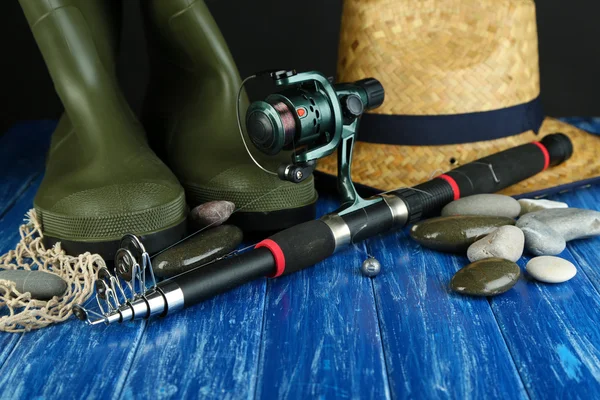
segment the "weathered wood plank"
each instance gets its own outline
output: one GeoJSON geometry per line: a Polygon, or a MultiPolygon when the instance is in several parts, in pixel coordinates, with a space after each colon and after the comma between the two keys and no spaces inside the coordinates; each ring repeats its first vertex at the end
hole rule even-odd
{"type": "Polygon", "coordinates": [[[45,154],[48,149],[51,135],[56,125],[56,121],[33,121],[16,124],[0,138],[0,217],[13,205],[15,201],[31,183],[33,179],[43,171],[45,159],[45,154]]]}
{"type": "MultiPolygon", "coordinates": [[[[15,204],[0,220],[0,254],[3,254],[12,249],[18,242],[20,238],[18,228],[22,223],[26,212],[31,208],[34,196],[41,180],[39,177],[22,195],[15,204]]],[[[0,367],[4,364],[20,338],[21,334],[13,334],[0,332],[0,367]]],[[[4,186],[0,182],[0,191],[4,186]]],[[[0,315],[2,315],[3,310],[0,309],[0,315]]]]}
{"type": "MultiPolygon", "coordinates": [[[[600,249],[600,238],[572,241],[560,256],[574,263],[580,272],[571,280],[561,284],[547,284],[535,281],[525,274],[513,289],[505,294],[491,299],[491,304],[529,394],[534,399],[555,398],[598,398],[600,394],[600,302],[597,261],[600,249]]],[[[572,207],[599,209],[600,186],[595,186],[591,189],[569,192],[551,197],[551,199],[566,202],[572,207]]],[[[530,257],[525,256],[519,263],[523,270],[530,257]]]]}
{"type": "MultiPolygon", "coordinates": [[[[36,122],[16,124],[0,138],[0,255],[11,249],[19,241],[18,228],[22,221],[25,213],[31,206],[39,181],[29,188],[33,179],[43,171],[44,155],[48,147],[50,135],[56,125],[55,121],[34,121],[36,122]]],[[[0,333],[0,366],[2,366],[20,339],[20,335],[0,333]]]]}
{"type": "Polygon", "coordinates": [[[132,366],[122,396],[126,399],[133,398],[146,399],[151,398],[170,399],[191,398],[214,399],[247,399],[253,396],[256,384],[256,369],[260,348],[265,286],[265,280],[251,283],[160,320],[150,321],[132,366]]]}
{"type": "MultiPolygon", "coordinates": [[[[600,383],[600,328],[596,328],[600,315],[600,269],[597,262],[600,251],[600,238],[571,242],[564,256],[575,262],[581,272],[570,282],[560,285],[547,285],[522,279],[512,291],[491,300],[468,298],[449,293],[447,285],[454,272],[467,263],[466,259],[421,249],[401,232],[367,241],[368,248],[383,264],[383,273],[372,281],[359,275],[358,267],[366,256],[358,245],[300,273],[267,282],[258,281],[164,319],[107,327],[88,327],[75,321],[25,335],[0,334],[0,398],[25,398],[38,397],[143,398],[150,397],[267,398],[358,397],[362,398],[449,397],[560,397],[587,398],[598,397],[600,383]]],[[[4,175],[5,161],[25,145],[16,140],[12,151],[3,146],[4,137],[0,139],[0,215],[0,252],[14,246],[18,239],[16,229],[30,205],[40,180],[25,171],[36,164],[23,165],[11,174],[21,174],[22,182],[4,175]],[[23,195],[15,204],[15,193],[23,195]]],[[[554,196],[576,207],[600,209],[600,185],[591,189],[554,196]]],[[[321,200],[320,213],[335,207],[333,199],[321,200]]]]}
{"type": "Polygon", "coordinates": [[[565,117],[559,119],[563,121],[576,126],[580,129],[582,129],[595,134],[600,134],[600,117],[565,117]]]}
{"type": "Polygon", "coordinates": [[[369,250],[382,264],[382,272],[374,279],[374,283],[389,380],[393,398],[459,398],[463,399],[496,398],[526,398],[526,393],[486,298],[468,298],[453,294],[449,289],[448,284],[453,274],[469,261],[464,257],[440,253],[423,248],[409,238],[405,230],[396,233],[371,239],[368,243],[369,250]]]}
{"type": "MultiPolygon", "coordinates": [[[[268,282],[265,316],[257,398],[271,399],[344,398],[376,399],[390,398],[378,322],[370,279],[363,277],[358,268],[367,256],[357,247],[351,247],[309,269],[268,282]]],[[[329,211],[337,206],[329,197],[320,200],[319,214],[329,211]]]]}
{"type": "MultiPolygon", "coordinates": [[[[0,333],[0,399],[9,398],[109,398],[122,387],[128,366],[135,351],[144,326],[143,324],[128,324],[121,326],[91,328],[74,319],[65,323],[22,335],[0,333]]],[[[17,227],[22,223],[24,214],[31,208],[33,198],[42,179],[38,177],[19,200],[0,221],[0,251],[4,252],[13,247],[19,240],[17,227]]]]}
{"type": "MultiPolygon", "coordinates": [[[[598,261],[600,257],[600,237],[576,240],[568,242],[568,248],[578,263],[580,268],[580,272],[585,273],[595,287],[598,292],[600,292],[600,270],[598,261]]],[[[564,201],[572,207],[600,210],[600,185],[594,185],[594,186],[558,195],[553,198],[559,201],[564,201]]]]}
{"type": "MultiPolygon", "coordinates": [[[[555,398],[576,398],[587,399],[600,397],[600,327],[597,323],[600,319],[600,300],[598,293],[584,273],[579,273],[574,279],[562,284],[545,284],[525,278],[520,280],[514,288],[505,294],[491,299],[492,308],[502,330],[530,397],[534,399],[555,398]]],[[[561,256],[581,268],[567,249],[561,256]]],[[[524,258],[519,263],[522,268],[530,258],[524,258]]]]}
{"type": "MultiPolygon", "coordinates": [[[[0,255],[11,249],[19,241],[18,228],[22,223],[24,215],[32,206],[33,198],[39,184],[39,179],[30,187],[34,178],[42,172],[46,152],[49,145],[50,136],[56,125],[56,121],[35,121],[15,125],[0,138],[0,255]]],[[[19,341],[21,335],[14,334],[0,333],[0,366],[2,366],[19,341]]]]}
{"type": "MultiPolygon", "coordinates": [[[[31,398],[35,397],[52,398],[111,397],[122,388],[131,361],[144,328],[144,324],[128,324],[121,326],[92,329],[76,320],[41,330],[21,335],[2,333],[0,339],[0,398],[31,398]]],[[[54,122],[42,122],[18,126],[2,137],[2,145],[7,138],[9,145],[1,151],[10,150],[10,157],[16,160],[10,169],[12,175],[0,182],[0,194],[5,195],[1,201],[11,201],[4,188],[9,187],[12,196],[22,188],[26,189],[0,221],[0,249],[2,253],[11,248],[19,241],[18,229],[26,212],[32,207],[33,199],[41,181],[41,176],[31,183],[33,177],[40,174],[43,166],[43,137],[51,132],[54,122]]]]}
{"type": "Polygon", "coordinates": [[[99,326],[92,328],[78,321],[71,321],[23,335],[22,339],[0,371],[0,398],[20,398],[24,399],[39,398],[96,398],[101,399],[116,398],[122,388],[130,364],[143,332],[144,323],[133,323],[114,326],[99,326]]]}

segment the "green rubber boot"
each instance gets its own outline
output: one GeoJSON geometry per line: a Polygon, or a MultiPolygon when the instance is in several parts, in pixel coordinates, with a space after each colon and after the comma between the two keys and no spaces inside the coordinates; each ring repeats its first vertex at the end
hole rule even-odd
{"type": "Polygon", "coordinates": [[[186,210],[184,192],[177,179],[149,148],[142,128],[130,109],[120,90],[115,73],[114,62],[120,16],[120,3],[101,0],[19,0],[66,111],[53,135],[44,178],[34,201],[36,212],[41,221],[47,245],[60,241],[69,254],[79,254],[87,251],[99,253],[108,260],[113,259],[120,237],[126,233],[133,233],[141,236],[149,252],[154,252],[181,238],[185,233],[186,210]]]}
{"type": "MultiPolygon", "coordinates": [[[[167,163],[185,188],[188,203],[192,206],[214,200],[230,200],[241,210],[232,216],[233,221],[246,231],[277,230],[314,218],[317,197],[312,177],[299,184],[285,182],[261,170],[252,162],[245,149],[238,130],[236,112],[236,100],[241,81],[232,57],[218,27],[204,2],[200,0],[152,0],[143,2],[151,58],[152,74],[143,119],[152,146],[167,163]]],[[[265,161],[263,156],[253,152],[270,170],[276,171],[281,159],[265,161]]],[[[245,95],[241,110],[247,110],[248,101],[245,95]]]]}

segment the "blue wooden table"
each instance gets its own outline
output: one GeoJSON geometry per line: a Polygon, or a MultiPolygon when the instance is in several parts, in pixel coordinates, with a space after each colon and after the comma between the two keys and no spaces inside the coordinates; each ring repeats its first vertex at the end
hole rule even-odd
{"type": "MultiPolygon", "coordinates": [[[[543,284],[524,278],[508,293],[490,299],[461,297],[449,291],[448,284],[452,275],[469,261],[464,257],[438,253],[419,247],[402,231],[358,244],[307,270],[274,280],[260,280],[163,319],[112,326],[89,327],[76,320],[27,334],[0,334],[0,399],[85,398],[112,399],[122,398],[295,399],[320,398],[392,399],[415,398],[589,398],[600,398],[600,238],[571,242],[562,255],[576,265],[579,272],[573,280],[561,285],[543,284]],[[361,276],[358,269],[368,253],[382,261],[383,271],[375,280],[361,276]]],[[[0,138],[0,248],[2,254],[17,243],[18,226],[31,205],[43,172],[43,159],[55,122],[43,121],[18,124],[0,138]]],[[[573,206],[600,210],[600,185],[551,196],[573,206]]],[[[336,205],[332,198],[320,199],[319,214],[332,210],[336,205]]],[[[523,268],[527,259],[518,262],[523,268]]]]}

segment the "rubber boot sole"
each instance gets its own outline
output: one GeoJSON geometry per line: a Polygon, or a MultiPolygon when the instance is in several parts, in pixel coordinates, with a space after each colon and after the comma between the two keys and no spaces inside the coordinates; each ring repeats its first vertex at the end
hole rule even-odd
{"type": "Polygon", "coordinates": [[[187,215],[183,190],[179,197],[166,204],[131,213],[104,214],[97,216],[92,214],[75,216],[48,211],[36,205],[36,213],[41,223],[44,237],[44,245],[48,248],[60,242],[62,248],[67,254],[75,256],[87,252],[100,254],[106,261],[111,261],[119,247],[120,239],[127,233],[134,234],[140,238],[151,255],[163,249],[181,239],[187,234],[187,215]]]}
{"type": "MultiPolygon", "coordinates": [[[[74,255],[78,255],[87,252],[94,254],[98,254],[107,262],[113,261],[116,251],[119,247],[121,239],[105,241],[81,241],[64,239],[45,234],[43,241],[44,245],[48,248],[53,246],[60,241],[61,247],[67,254],[74,255]]],[[[176,225],[158,232],[136,235],[142,242],[146,250],[151,256],[183,238],[188,234],[188,223],[186,218],[176,225]]]]}
{"type": "Polygon", "coordinates": [[[258,181],[255,187],[246,184],[246,190],[236,190],[235,185],[227,188],[227,183],[232,181],[226,176],[212,181],[213,186],[201,185],[195,185],[183,183],[188,204],[192,207],[206,202],[218,200],[227,200],[233,202],[236,206],[236,211],[230,216],[230,222],[238,226],[245,232],[267,232],[278,231],[314,219],[316,214],[316,205],[318,198],[312,180],[298,184],[294,184],[286,182],[279,182],[277,186],[269,191],[258,189],[265,186],[258,181]]]}
{"type": "Polygon", "coordinates": [[[229,222],[239,227],[245,232],[273,232],[305,222],[314,218],[316,213],[316,207],[317,201],[305,206],[291,209],[279,210],[267,212],[239,212],[235,213],[230,217],[229,222]]]}

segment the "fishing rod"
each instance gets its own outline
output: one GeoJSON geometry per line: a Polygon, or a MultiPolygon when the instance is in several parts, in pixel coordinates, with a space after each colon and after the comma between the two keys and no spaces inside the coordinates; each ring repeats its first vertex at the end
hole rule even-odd
{"type": "Polygon", "coordinates": [[[350,178],[351,151],[360,116],[365,109],[374,108],[383,103],[383,89],[378,81],[370,79],[348,84],[332,85],[328,79],[317,73],[298,74],[285,71],[270,74],[282,91],[250,106],[246,119],[249,137],[254,145],[268,154],[274,154],[290,146],[303,145],[301,152],[294,152],[291,163],[280,167],[277,173],[283,180],[296,181],[306,179],[306,171],[313,171],[315,160],[338,150],[338,183],[342,196],[342,205],[340,209],[319,219],[300,224],[277,233],[258,243],[252,250],[199,267],[158,283],[154,279],[150,257],[136,235],[125,235],[115,261],[116,274],[126,282],[125,286],[106,269],[101,270],[96,285],[99,313],[77,306],[73,310],[77,317],[91,325],[117,323],[168,315],[261,277],[275,278],[305,269],[327,258],[346,246],[405,226],[438,214],[444,205],[459,198],[482,193],[494,193],[569,159],[573,152],[572,143],[566,135],[558,133],[545,136],[541,141],[518,146],[461,166],[414,187],[395,190],[364,200],[356,192],[350,178]],[[313,117],[327,125],[327,131],[316,132],[316,124],[312,122],[313,117]]]}

